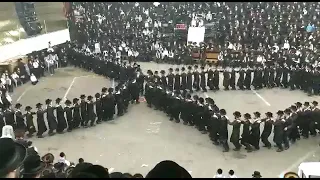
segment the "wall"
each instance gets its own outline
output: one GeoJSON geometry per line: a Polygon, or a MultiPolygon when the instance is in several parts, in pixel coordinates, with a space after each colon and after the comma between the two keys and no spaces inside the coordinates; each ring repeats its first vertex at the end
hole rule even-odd
{"type": "Polygon", "coordinates": [[[6,45],[0,46],[0,63],[12,58],[17,57],[15,56],[25,55],[34,51],[44,49],[48,47],[48,42],[50,41],[52,46],[56,45],[61,44],[67,41],[70,41],[69,30],[65,29],[66,30],[62,30],[30,38],[26,39],[22,39],[13,43],[6,45]]]}

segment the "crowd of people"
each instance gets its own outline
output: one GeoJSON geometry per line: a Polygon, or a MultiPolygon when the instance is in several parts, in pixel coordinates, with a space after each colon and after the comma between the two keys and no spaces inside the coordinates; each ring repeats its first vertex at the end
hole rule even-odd
{"type": "MultiPolygon", "coordinates": [[[[60,153],[59,163],[53,164],[53,154],[48,154],[41,159],[32,143],[20,144],[24,141],[21,132],[28,132],[29,137],[35,133],[40,137],[49,129],[49,135],[73,130],[81,126],[87,127],[112,119],[115,113],[120,116],[125,112],[130,102],[139,104],[139,95],[145,95],[148,106],[165,112],[173,120],[178,123],[182,120],[185,125],[194,126],[203,133],[208,133],[214,144],[222,145],[224,153],[229,151],[229,136],[228,125],[232,126],[230,141],[238,152],[244,145],[248,152],[260,149],[260,140],[267,149],[273,147],[268,139],[274,129],[273,139],[278,152],[288,149],[291,144],[303,137],[315,136],[320,129],[318,101],[298,103],[276,113],[266,112],[265,117],[259,112],[249,113],[233,112],[234,120],[228,118],[226,110],[219,108],[211,98],[192,96],[193,91],[219,90],[220,73],[223,73],[223,85],[225,89],[254,89],[278,87],[303,90],[311,94],[319,94],[318,41],[320,37],[317,28],[320,23],[316,20],[320,17],[319,3],[303,2],[185,2],[152,3],[148,2],[73,2],[74,11],[71,18],[70,31],[77,37],[74,44],[69,44],[54,50],[50,46],[45,53],[33,53],[28,64],[19,63],[17,70],[11,74],[4,72],[1,79],[2,88],[8,90],[1,93],[5,98],[8,91],[12,92],[14,86],[26,81],[30,78],[34,85],[46,70],[52,75],[56,67],[71,64],[117,80],[118,84],[115,88],[104,88],[93,96],[80,95],[80,99],[67,100],[58,98],[53,106],[51,98],[45,101],[45,109],[40,102],[36,106],[37,112],[33,112],[31,106],[25,106],[25,113],[21,113],[22,104],[16,104],[13,110],[10,100],[2,100],[1,125],[5,129],[10,126],[17,133],[17,141],[10,140],[15,136],[4,136],[0,140],[0,154],[1,158],[0,177],[75,177],[99,178],[114,177],[122,178],[143,177],[142,175],[116,172],[109,174],[107,169],[101,166],[85,163],[82,158],[75,167],[66,160],[64,153],[60,153]],[[174,70],[170,68],[168,74],[164,71],[149,71],[145,76],[136,61],[158,61],[178,63],[192,63],[191,54],[193,49],[186,39],[173,35],[175,25],[181,23],[190,26],[204,26],[208,23],[216,23],[215,36],[205,39],[207,46],[203,48],[216,47],[220,52],[217,65],[209,64],[205,67],[197,65],[174,70]],[[37,129],[34,125],[32,117],[37,114],[37,129]],[[122,61],[124,57],[128,57],[129,63],[122,61]],[[261,133],[260,125],[265,125],[261,133]],[[48,118],[43,118],[45,112],[48,118]],[[27,153],[26,148],[32,151],[27,153]]],[[[184,168],[171,161],[162,161],[148,173],[147,177],[174,177],[187,178],[191,176],[184,168]]],[[[260,172],[255,171],[252,177],[261,178],[260,172]]],[[[230,169],[228,177],[235,178],[234,171],[230,169]]],[[[224,177],[220,168],[215,177],[224,177]]],[[[1,134],[5,134],[9,131],[5,130],[1,134]]]]}
{"type": "MultiPolygon", "coordinates": [[[[286,150],[290,147],[290,142],[295,143],[300,137],[309,138],[309,135],[316,136],[320,131],[320,125],[319,117],[320,113],[317,101],[303,103],[298,102],[284,110],[279,110],[274,117],[272,112],[266,112],[264,118],[260,112],[254,112],[253,114],[247,113],[243,114],[237,111],[233,113],[234,118],[231,120],[227,117],[227,113],[225,109],[220,109],[210,97],[204,98],[195,95],[192,97],[191,93],[195,90],[199,90],[202,83],[200,83],[200,76],[196,70],[196,77],[192,77],[192,72],[189,77],[186,73],[181,74],[182,79],[178,73],[175,75],[172,73],[173,69],[169,69],[169,73],[166,77],[163,70],[161,77],[149,70],[148,75],[146,79],[145,96],[148,106],[165,112],[170,118],[170,120],[175,120],[176,123],[180,123],[180,118],[184,125],[194,126],[204,134],[208,132],[210,137],[214,144],[223,146],[224,152],[229,152],[228,137],[229,139],[228,126],[230,124],[233,128],[230,140],[235,146],[235,151],[239,151],[243,144],[248,152],[260,149],[260,139],[266,148],[270,149],[272,146],[268,139],[274,129],[273,139],[279,152],[286,150]],[[265,125],[261,134],[260,130],[260,125],[265,125]],[[243,126],[242,134],[240,137],[240,127],[243,126]]],[[[205,82],[202,86],[206,87],[205,82]]]]}
{"type": "Polygon", "coordinates": [[[63,67],[67,65],[64,56],[64,45],[52,47],[42,50],[33,52],[27,55],[27,63],[24,63],[22,59],[18,59],[17,65],[11,73],[8,69],[1,73],[0,83],[1,97],[0,107],[4,108],[10,101],[11,103],[11,98],[9,94],[13,92],[15,88],[30,81],[34,85],[36,85],[41,77],[44,77],[46,73],[53,75],[55,69],[59,67],[63,67]]]}

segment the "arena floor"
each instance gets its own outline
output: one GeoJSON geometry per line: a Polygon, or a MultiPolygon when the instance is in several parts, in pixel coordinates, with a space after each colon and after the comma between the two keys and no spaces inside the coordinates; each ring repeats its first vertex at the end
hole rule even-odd
{"type": "MultiPolygon", "coordinates": [[[[202,134],[194,128],[170,122],[166,116],[161,112],[148,108],[142,103],[138,105],[131,105],[127,114],[111,122],[102,124],[91,128],[77,130],[72,132],[41,139],[33,138],[34,144],[42,154],[48,152],[58,156],[59,152],[65,152],[69,160],[76,162],[81,157],[87,161],[103,165],[111,171],[116,171],[146,174],[154,165],[162,160],[169,159],[176,161],[183,166],[195,177],[203,178],[213,176],[218,168],[222,168],[226,172],[233,169],[238,177],[250,177],[254,170],[260,171],[263,177],[276,177],[284,171],[296,171],[299,164],[304,161],[320,161],[319,137],[301,140],[285,152],[277,153],[274,149],[270,150],[264,149],[249,154],[244,151],[223,153],[221,147],[214,146],[206,135],[202,134]]],[[[55,75],[41,79],[40,83],[34,86],[28,84],[16,89],[13,95],[13,102],[19,102],[25,106],[31,104],[34,108],[36,103],[40,102],[44,103],[45,99],[49,98],[53,99],[66,97],[71,99],[81,94],[92,95],[96,92],[100,92],[102,87],[111,87],[112,83],[108,79],[75,68],[65,68],[57,71],[55,75]]],[[[319,101],[320,97],[308,97],[303,92],[277,89],[272,90],[246,91],[230,91],[208,92],[204,94],[213,98],[220,108],[225,108],[229,114],[237,110],[244,113],[258,111],[262,113],[269,111],[275,112],[280,109],[284,109],[293,103],[299,101],[311,101],[315,99],[319,101]]],[[[151,69],[155,70],[168,69],[170,65],[161,65],[150,63],[140,63],[144,70],[151,69]]]]}

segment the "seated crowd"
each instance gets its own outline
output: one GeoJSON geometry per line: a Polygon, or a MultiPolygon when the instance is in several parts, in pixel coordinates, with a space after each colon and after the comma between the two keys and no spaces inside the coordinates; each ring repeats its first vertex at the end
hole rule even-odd
{"type": "Polygon", "coordinates": [[[235,62],[245,62],[250,61],[259,63],[267,61],[280,62],[285,62],[290,65],[291,60],[300,64],[317,65],[317,61],[320,35],[317,30],[319,15],[319,4],[310,2],[243,2],[239,3],[229,2],[191,2],[183,3],[175,2],[155,4],[148,2],[126,2],[116,3],[104,2],[94,3],[78,2],[74,3],[75,9],[74,13],[75,29],[79,44],[85,44],[90,50],[94,49],[94,43],[100,43],[101,51],[111,56],[125,56],[142,61],[152,61],[158,53],[157,59],[178,62],[189,62],[190,51],[186,39],[182,40],[173,35],[167,36],[168,32],[173,32],[176,24],[181,23],[189,26],[205,26],[209,23],[216,23],[214,31],[215,36],[205,39],[208,45],[218,48],[220,52],[219,60],[230,66],[235,62]]]}

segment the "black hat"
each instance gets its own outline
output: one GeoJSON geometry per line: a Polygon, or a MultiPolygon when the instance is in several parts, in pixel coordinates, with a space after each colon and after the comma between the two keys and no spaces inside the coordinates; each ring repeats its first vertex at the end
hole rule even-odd
{"type": "Polygon", "coordinates": [[[84,177],[101,178],[109,178],[109,174],[106,168],[101,167],[103,166],[97,165],[92,165],[94,164],[84,162],[84,163],[77,164],[71,173],[69,177],[70,178],[84,177]]]}
{"type": "Polygon", "coordinates": [[[310,104],[309,102],[306,102],[302,105],[307,106],[311,105],[310,104]]]}
{"type": "Polygon", "coordinates": [[[237,117],[241,117],[241,113],[238,111],[236,111],[232,114],[237,117]]]}
{"type": "Polygon", "coordinates": [[[100,96],[100,93],[96,93],[95,96],[95,98],[100,98],[101,94],[100,96]]]}
{"type": "Polygon", "coordinates": [[[318,105],[318,102],[317,101],[313,101],[312,104],[316,106],[318,105]]]}
{"type": "Polygon", "coordinates": [[[32,109],[32,107],[30,106],[26,106],[25,109],[25,111],[28,111],[32,109]]]}
{"type": "Polygon", "coordinates": [[[109,88],[108,91],[110,93],[112,93],[114,89],[113,88],[109,88]]]}
{"type": "Polygon", "coordinates": [[[157,164],[146,176],[146,178],[192,178],[188,171],[173,161],[166,160],[157,164]]]}
{"type": "Polygon", "coordinates": [[[46,165],[46,163],[42,162],[39,155],[37,154],[30,154],[32,155],[28,155],[23,164],[24,164],[24,169],[23,174],[37,174],[41,172],[41,171],[45,169],[46,165]]]}
{"type": "Polygon", "coordinates": [[[78,98],[74,98],[73,101],[73,103],[76,103],[80,100],[78,98]]]}
{"type": "Polygon", "coordinates": [[[224,109],[220,109],[220,114],[222,115],[226,115],[226,110],[224,109]]]}
{"type": "Polygon", "coordinates": [[[160,71],[161,74],[165,74],[165,71],[163,70],[160,71]]]}
{"type": "Polygon", "coordinates": [[[297,107],[293,105],[290,107],[293,111],[296,111],[297,109],[297,107]]]}
{"type": "Polygon", "coordinates": [[[296,102],[298,103],[295,103],[297,107],[301,107],[302,105],[302,103],[300,102],[296,102]]]}
{"type": "Polygon", "coordinates": [[[107,88],[103,87],[101,91],[102,92],[107,92],[107,88]]]}
{"type": "Polygon", "coordinates": [[[248,113],[246,113],[245,112],[244,117],[250,119],[251,117],[252,116],[248,113]]]}
{"type": "Polygon", "coordinates": [[[61,98],[57,98],[55,102],[58,103],[60,103],[62,99],[61,98]]]}
{"type": "Polygon", "coordinates": [[[158,71],[156,71],[153,73],[158,74],[158,71]]]}
{"type": "Polygon", "coordinates": [[[258,171],[254,171],[254,174],[253,172],[252,177],[261,178],[262,177],[260,172],[258,171]]]}
{"type": "Polygon", "coordinates": [[[262,116],[261,115],[261,113],[259,112],[254,112],[253,114],[258,117],[262,116]]]}
{"type": "Polygon", "coordinates": [[[182,66],[181,71],[185,71],[185,67],[183,67],[182,66]]]}
{"type": "Polygon", "coordinates": [[[173,71],[173,69],[171,68],[169,68],[169,71],[173,71]]]}
{"type": "Polygon", "coordinates": [[[19,108],[23,106],[19,103],[18,102],[15,106],[15,108],[19,108]]]}
{"type": "Polygon", "coordinates": [[[291,109],[287,108],[287,110],[286,108],[284,112],[288,114],[291,113],[291,109]]]}
{"type": "Polygon", "coordinates": [[[179,71],[181,69],[177,68],[176,67],[175,71],[179,71]]]}
{"type": "Polygon", "coordinates": [[[195,65],[194,68],[198,68],[198,65],[195,65]]]}
{"type": "Polygon", "coordinates": [[[36,106],[36,108],[38,108],[42,106],[42,104],[41,103],[37,103],[36,106]]]}
{"type": "Polygon", "coordinates": [[[51,99],[46,99],[45,102],[46,105],[50,104],[52,101],[51,99]]]}
{"type": "Polygon", "coordinates": [[[204,66],[201,66],[202,71],[204,68],[204,66]]]}
{"type": "Polygon", "coordinates": [[[279,115],[283,115],[285,113],[281,110],[280,110],[276,113],[279,115]]]}
{"type": "Polygon", "coordinates": [[[69,105],[73,103],[69,100],[66,100],[65,103],[67,105],[69,105]]]}
{"type": "Polygon", "coordinates": [[[88,100],[92,100],[93,98],[90,94],[87,98],[88,100]]]}
{"type": "Polygon", "coordinates": [[[273,117],[273,113],[269,112],[265,113],[267,115],[265,116],[272,117],[273,117]]]}
{"type": "Polygon", "coordinates": [[[193,68],[190,66],[188,66],[188,70],[191,70],[193,68]]]}
{"type": "Polygon", "coordinates": [[[9,172],[16,169],[21,166],[26,157],[27,153],[26,148],[21,144],[14,141],[10,138],[0,138],[0,164],[0,176],[2,177],[6,175],[9,172]]]}
{"type": "Polygon", "coordinates": [[[80,94],[80,99],[85,99],[86,96],[83,94],[81,96],[80,94]]]}

